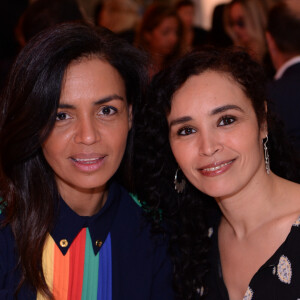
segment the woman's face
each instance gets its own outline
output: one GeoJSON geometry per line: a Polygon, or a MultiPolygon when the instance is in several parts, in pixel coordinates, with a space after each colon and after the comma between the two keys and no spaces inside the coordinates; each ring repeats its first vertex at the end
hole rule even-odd
{"type": "Polygon", "coordinates": [[[235,3],[230,7],[229,12],[229,24],[235,36],[237,44],[240,46],[247,46],[250,40],[250,37],[247,28],[246,23],[245,12],[241,4],[239,3],[235,3]]]}
{"type": "Polygon", "coordinates": [[[91,58],[71,63],[66,72],[64,78],[56,121],[54,128],[42,147],[44,155],[55,174],[59,192],[64,195],[69,191],[95,191],[104,189],[107,182],[117,170],[124,154],[128,132],[131,126],[131,109],[127,106],[125,86],[124,82],[117,70],[108,63],[96,58],[91,58]]]}
{"type": "Polygon", "coordinates": [[[265,174],[264,159],[262,145],[262,140],[266,135],[265,126],[259,128],[255,112],[250,101],[237,83],[224,74],[212,71],[207,71],[200,75],[191,76],[174,95],[170,113],[167,117],[169,126],[169,140],[175,158],[186,177],[199,190],[213,197],[221,199],[235,194],[242,190],[258,174],[265,174]]]}
{"type": "Polygon", "coordinates": [[[183,24],[186,28],[190,28],[193,26],[194,18],[194,7],[191,5],[184,5],[186,6],[181,6],[177,11],[179,17],[183,24]]]}
{"type": "Polygon", "coordinates": [[[166,18],[155,28],[150,32],[146,32],[146,38],[148,42],[151,53],[158,54],[165,56],[169,55],[173,52],[176,45],[178,41],[178,26],[179,28],[178,20],[174,17],[171,16],[166,18]]]}

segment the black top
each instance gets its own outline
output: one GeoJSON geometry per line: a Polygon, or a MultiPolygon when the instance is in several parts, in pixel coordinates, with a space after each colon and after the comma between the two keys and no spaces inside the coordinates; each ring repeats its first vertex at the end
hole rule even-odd
{"type": "MultiPolygon", "coordinates": [[[[267,262],[263,264],[251,280],[243,300],[295,300],[300,299],[300,257],[299,253],[300,237],[300,216],[292,227],[289,234],[284,242],[277,250],[267,262]]],[[[229,300],[229,298],[227,290],[223,280],[218,245],[218,233],[217,229],[219,224],[218,222],[214,227],[210,228],[209,233],[212,240],[212,249],[210,258],[211,266],[211,270],[207,279],[207,296],[203,299],[210,300],[229,300]]]]}

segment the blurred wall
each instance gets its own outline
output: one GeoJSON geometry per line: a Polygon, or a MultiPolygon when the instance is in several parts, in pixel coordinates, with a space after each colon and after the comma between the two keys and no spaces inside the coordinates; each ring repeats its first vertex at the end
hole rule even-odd
{"type": "Polygon", "coordinates": [[[211,20],[213,12],[215,6],[222,3],[228,3],[232,1],[230,0],[193,0],[196,6],[195,24],[200,26],[206,29],[210,29],[211,25],[211,20]]]}

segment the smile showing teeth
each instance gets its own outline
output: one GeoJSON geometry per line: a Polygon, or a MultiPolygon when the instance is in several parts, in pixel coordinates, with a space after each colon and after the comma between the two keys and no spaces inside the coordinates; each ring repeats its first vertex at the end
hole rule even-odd
{"type": "Polygon", "coordinates": [[[203,169],[203,171],[215,171],[221,169],[223,167],[228,165],[232,163],[234,161],[230,161],[228,162],[215,167],[203,169]]]}
{"type": "Polygon", "coordinates": [[[83,159],[77,159],[73,158],[74,161],[79,163],[86,164],[92,164],[99,160],[101,158],[97,158],[83,159]]]}

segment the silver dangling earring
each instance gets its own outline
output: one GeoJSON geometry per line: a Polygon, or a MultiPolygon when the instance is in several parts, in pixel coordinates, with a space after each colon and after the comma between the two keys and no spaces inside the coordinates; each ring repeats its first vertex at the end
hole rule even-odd
{"type": "Polygon", "coordinates": [[[182,179],[179,183],[178,178],[178,171],[181,169],[179,168],[178,167],[175,173],[174,182],[175,189],[177,192],[178,193],[182,193],[185,188],[186,184],[186,181],[183,177],[182,179]]]}
{"type": "Polygon", "coordinates": [[[263,142],[264,150],[265,166],[267,174],[270,174],[270,163],[268,150],[267,146],[268,138],[268,134],[266,137],[266,140],[263,142]]]}

